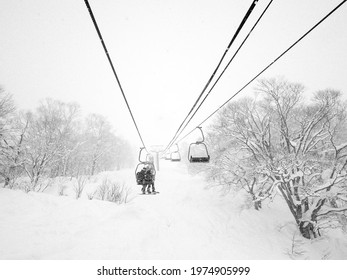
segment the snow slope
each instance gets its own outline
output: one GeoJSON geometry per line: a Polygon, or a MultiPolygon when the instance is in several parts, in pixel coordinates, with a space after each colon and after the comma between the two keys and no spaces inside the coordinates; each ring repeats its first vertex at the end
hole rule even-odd
{"type": "Polygon", "coordinates": [[[135,185],[133,170],[125,170],[100,174],[90,180],[85,193],[92,190],[105,176],[124,183],[132,189],[130,202],[121,205],[104,201],[87,199],[85,195],[77,201],[73,196],[72,185],[68,185],[66,193],[70,196],[57,196],[57,186],[53,187],[45,193],[27,193],[17,190],[0,189],[0,259],[168,259],[172,260],[179,259],[314,259],[326,258],[331,259],[347,259],[347,247],[346,236],[338,232],[334,232],[329,236],[312,241],[302,239],[298,234],[290,214],[277,196],[276,201],[265,203],[262,211],[244,208],[242,195],[235,196],[231,195],[223,196],[216,190],[206,188],[206,184],[201,177],[189,175],[183,163],[163,162],[157,176],[156,185],[161,194],[149,196],[139,195],[141,187],[135,185]]]}

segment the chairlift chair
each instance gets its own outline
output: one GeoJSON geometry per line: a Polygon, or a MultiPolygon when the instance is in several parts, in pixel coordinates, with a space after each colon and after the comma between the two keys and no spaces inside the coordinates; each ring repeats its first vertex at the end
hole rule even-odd
{"type": "Polygon", "coordinates": [[[135,174],[136,180],[137,185],[146,185],[153,184],[155,180],[156,171],[155,170],[154,164],[151,162],[140,162],[137,166],[135,170],[135,174]]]}
{"type": "Polygon", "coordinates": [[[171,156],[170,153],[167,153],[165,156],[165,160],[171,160],[171,156]]]}
{"type": "Polygon", "coordinates": [[[177,143],[175,143],[175,145],[170,148],[170,155],[171,161],[181,161],[181,155],[180,157],[179,147],[177,143]]]}
{"type": "Polygon", "coordinates": [[[191,163],[195,163],[199,162],[204,163],[208,163],[210,160],[210,156],[206,145],[204,142],[204,135],[201,127],[196,127],[199,128],[202,135],[202,140],[194,143],[191,143],[188,150],[188,159],[191,163]]]}
{"type": "Polygon", "coordinates": [[[147,152],[146,154],[144,153],[145,147],[141,147],[139,152],[138,159],[138,160],[140,163],[144,163],[149,161],[148,158],[150,154],[147,152]]]}
{"type": "Polygon", "coordinates": [[[210,159],[210,155],[208,153],[207,147],[205,143],[201,142],[197,142],[195,143],[191,143],[189,147],[188,154],[188,158],[191,163],[200,162],[208,163],[210,159]]]}
{"type": "Polygon", "coordinates": [[[177,150],[176,152],[172,152],[171,155],[171,161],[181,161],[181,157],[179,152],[177,150]]]}
{"type": "Polygon", "coordinates": [[[142,147],[141,146],[139,153],[139,157],[138,155],[139,162],[136,168],[135,169],[135,175],[136,181],[138,185],[144,185],[153,184],[154,182],[156,173],[155,168],[153,161],[150,160],[154,158],[149,154],[147,153],[144,161],[143,150],[146,148],[142,147]]]}

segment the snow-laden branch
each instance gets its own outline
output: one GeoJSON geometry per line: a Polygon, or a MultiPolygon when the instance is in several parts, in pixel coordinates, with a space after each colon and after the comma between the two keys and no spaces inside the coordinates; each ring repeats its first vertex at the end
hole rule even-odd
{"type": "Polygon", "coordinates": [[[321,213],[317,214],[317,217],[326,215],[330,213],[335,213],[347,211],[347,205],[346,207],[338,208],[329,207],[325,206],[323,209],[321,213]]]}
{"type": "Polygon", "coordinates": [[[319,186],[312,191],[315,193],[317,193],[324,190],[331,188],[333,186],[338,184],[346,179],[344,176],[339,176],[341,177],[337,177],[330,179],[325,183],[319,186]]]}
{"type": "Polygon", "coordinates": [[[337,153],[341,152],[343,149],[347,148],[347,142],[341,144],[337,146],[336,147],[337,153]]]}

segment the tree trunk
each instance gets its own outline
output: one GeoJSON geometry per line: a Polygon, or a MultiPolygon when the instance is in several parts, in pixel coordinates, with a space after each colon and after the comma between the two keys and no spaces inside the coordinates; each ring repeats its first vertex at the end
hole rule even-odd
{"type": "Polygon", "coordinates": [[[259,210],[263,207],[262,206],[261,200],[257,200],[257,199],[254,193],[251,192],[252,197],[253,199],[253,203],[255,210],[259,210]]]}
{"type": "Polygon", "coordinates": [[[299,228],[300,232],[302,236],[308,239],[313,239],[319,236],[320,236],[319,232],[316,228],[315,223],[315,216],[311,217],[312,221],[301,221],[303,214],[309,210],[309,206],[307,198],[301,200],[301,205],[295,205],[294,203],[294,199],[296,199],[300,197],[295,197],[295,194],[292,195],[289,191],[289,190],[290,189],[283,187],[287,185],[283,184],[279,187],[280,192],[281,190],[282,195],[286,202],[299,228]]]}
{"type": "Polygon", "coordinates": [[[95,171],[96,163],[96,159],[93,159],[92,164],[91,171],[90,175],[93,176],[95,171]]]}
{"type": "Polygon", "coordinates": [[[5,178],[4,187],[3,185],[4,189],[8,184],[9,186],[10,179],[11,178],[7,177],[5,178]]]}
{"type": "Polygon", "coordinates": [[[62,176],[65,176],[63,177],[67,176],[69,161],[69,156],[63,163],[63,167],[62,176]]]}
{"type": "Polygon", "coordinates": [[[255,210],[260,210],[262,207],[261,201],[254,201],[254,206],[255,210]]]}
{"type": "Polygon", "coordinates": [[[320,235],[318,231],[316,231],[315,226],[312,222],[306,222],[308,221],[302,222],[302,220],[299,224],[299,229],[302,236],[308,239],[312,239],[316,238],[320,235]]]}

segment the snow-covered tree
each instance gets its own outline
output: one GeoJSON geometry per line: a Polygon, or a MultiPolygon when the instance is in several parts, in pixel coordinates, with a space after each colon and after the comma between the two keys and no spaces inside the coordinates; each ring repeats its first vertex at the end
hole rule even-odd
{"type": "Polygon", "coordinates": [[[37,109],[35,113],[28,112],[25,116],[26,121],[28,124],[28,128],[24,138],[25,147],[24,154],[25,160],[23,164],[26,173],[29,177],[33,188],[35,188],[41,176],[45,175],[48,176],[50,171],[56,168],[67,153],[72,149],[69,145],[69,139],[73,133],[73,123],[77,116],[78,110],[78,106],[75,104],[70,104],[59,101],[48,99],[46,99],[37,109]]]}
{"type": "Polygon", "coordinates": [[[216,136],[208,141],[215,143],[212,147],[216,153],[215,161],[217,169],[211,171],[215,177],[234,188],[243,188],[251,195],[256,209],[261,207],[260,202],[277,191],[282,195],[298,226],[302,235],[307,238],[313,238],[319,236],[322,229],[336,225],[341,221],[343,214],[347,209],[347,163],[346,120],[345,104],[342,103],[340,93],[331,89],[317,92],[309,105],[299,102],[304,89],[302,85],[291,83],[281,80],[272,79],[260,81],[256,90],[264,97],[260,100],[245,99],[231,104],[221,113],[212,128],[216,136]]]}
{"type": "Polygon", "coordinates": [[[260,209],[262,200],[269,196],[272,190],[272,185],[269,181],[268,177],[264,175],[263,169],[274,156],[275,150],[272,144],[273,138],[271,134],[270,118],[266,111],[253,100],[248,98],[237,102],[229,104],[219,115],[217,121],[211,127],[211,133],[208,134],[208,142],[213,154],[213,163],[209,170],[210,177],[219,182],[220,184],[237,191],[243,189],[251,196],[255,209],[260,209]]]}
{"type": "Polygon", "coordinates": [[[118,169],[129,165],[132,159],[131,154],[131,149],[128,143],[115,134],[111,125],[105,117],[99,114],[91,114],[86,117],[83,127],[77,132],[80,133],[76,136],[79,140],[80,145],[78,147],[74,152],[72,157],[72,161],[75,174],[84,174],[93,175],[101,171],[118,169]]]}
{"type": "Polygon", "coordinates": [[[34,111],[22,112],[15,112],[12,97],[0,88],[0,174],[5,186],[12,187],[16,178],[26,174],[29,178],[30,184],[25,185],[27,191],[39,189],[41,180],[49,177],[66,176],[77,177],[81,175],[92,175],[98,172],[128,166],[132,159],[131,148],[127,142],[114,134],[111,124],[102,115],[90,114],[85,120],[79,119],[79,106],[74,103],[65,103],[57,100],[45,99],[34,111]]]}
{"type": "Polygon", "coordinates": [[[87,145],[89,153],[88,154],[88,164],[90,175],[94,175],[96,171],[99,171],[103,169],[104,159],[112,148],[112,145],[116,145],[116,139],[111,130],[112,128],[109,122],[101,115],[96,114],[92,114],[87,117],[86,122],[86,129],[85,136],[87,141],[86,141],[85,145],[87,145]]]}
{"type": "Polygon", "coordinates": [[[18,159],[18,151],[15,136],[11,127],[12,117],[15,110],[14,102],[10,94],[6,93],[4,89],[0,87],[0,175],[4,180],[4,188],[9,184],[13,178],[18,159]]]}
{"type": "Polygon", "coordinates": [[[258,89],[267,96],[266,103],[273,115],[274,122],[277,126],[280,152],[268,169],[268,175],[282,195],[295,219],[303,236],[307,238],[313,238],[320,235],[320,230],[328,227],[335,226],[340,217],[339,213],[344,213],[347,209],[347,174],[347,142],[342,133],[346,131],[346,107],[341,100],[341,93],[331,89],[319,91],[315,94],[311,104],[307,105],[298,104],[299,98],[303,88],[295,84],[273,80],[262,80],[258,89]]]}

